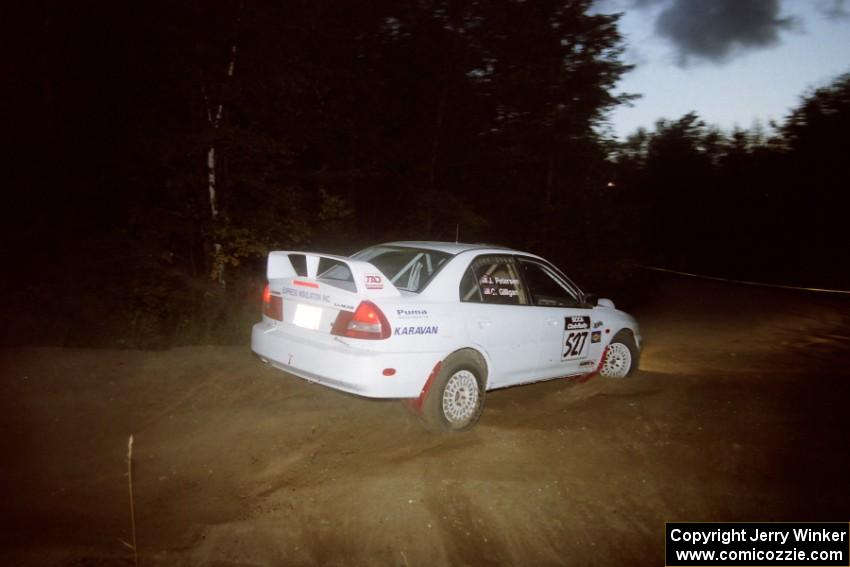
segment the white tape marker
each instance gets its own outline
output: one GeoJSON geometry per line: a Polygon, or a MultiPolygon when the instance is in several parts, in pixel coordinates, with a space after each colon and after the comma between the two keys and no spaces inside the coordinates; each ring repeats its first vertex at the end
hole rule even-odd
{"type": "Polygon", "coordinates": [[[746,285],[771,288],[816,292],[846,295],[850,295],[850,291],[804,287],[748,281],[730,279],[678,271],[670,269],[652,266],[637,265],[643,269],[667,273],[709,280],[746,285]]]}

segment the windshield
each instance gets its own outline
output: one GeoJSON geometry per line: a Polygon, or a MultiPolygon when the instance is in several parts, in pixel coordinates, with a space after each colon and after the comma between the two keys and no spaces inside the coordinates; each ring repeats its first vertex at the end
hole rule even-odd
{"type": "Polygon", "coordinates": [[[400,290],[416,293],[421,292],[439,270],[453,256],[448,253],[427,249],[387,246],[375,246],[363,250],[353,255],[353,259],[371,262],[376,267],[400,290]]]}

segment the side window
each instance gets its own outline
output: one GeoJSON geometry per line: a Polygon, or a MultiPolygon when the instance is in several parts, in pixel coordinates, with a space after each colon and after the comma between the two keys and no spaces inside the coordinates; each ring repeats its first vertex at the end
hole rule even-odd
{"type": "Polygon", "coordinates": [[[515,262],[509,256],[487,255],[476,258],[470,265],[461,280],[460,287],[460,300],[466,302],[475,302],[491,304],[512,305],[524,305],[528,303],[527,296],[515,262]]]}
{"type": "Polygon", "coordinates": [[[580,303],[576,292],[550,267],[545,264],[532,260],[520,259],[519,264],[529,292],[532,303],[537,306],[562,307],[578,307],[580,303]]]}

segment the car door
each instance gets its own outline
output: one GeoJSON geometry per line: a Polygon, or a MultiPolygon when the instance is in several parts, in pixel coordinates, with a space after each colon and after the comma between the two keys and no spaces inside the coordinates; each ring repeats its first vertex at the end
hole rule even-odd
{"type": "Polygon", "coordinates": [[[509,255],[486,254],[478,256],[471,262],[461,281],[459,310],[469,335],[476,347],[485,352],[489,359],[488,378],[488,387],[503,387],[531,379],[540,374],[540,328],[539,317],[531,307],[515,259],[509,255]]]}
{"type": "Polygon", "coordinates": [[[532,308],[540,318],[541,330],[539,368],[548,378],[585,373],[593,370],[601,352],[601,333],[595,330],[591,307],[582,304],[580,291],[551,265],[539,259],[519,256],[517,261],[532,308]]]}

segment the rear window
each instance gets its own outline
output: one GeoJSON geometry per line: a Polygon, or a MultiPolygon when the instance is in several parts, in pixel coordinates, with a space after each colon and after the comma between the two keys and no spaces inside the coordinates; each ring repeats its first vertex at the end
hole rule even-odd
{"type": "Polygon", "coordinates": [[[353,255],[352,259],[370,262],[379,270],[400,290],[416,293],[420,293],[453,255],[435,250],[389,246],[375,246],[361,251],[353,255]]]}

